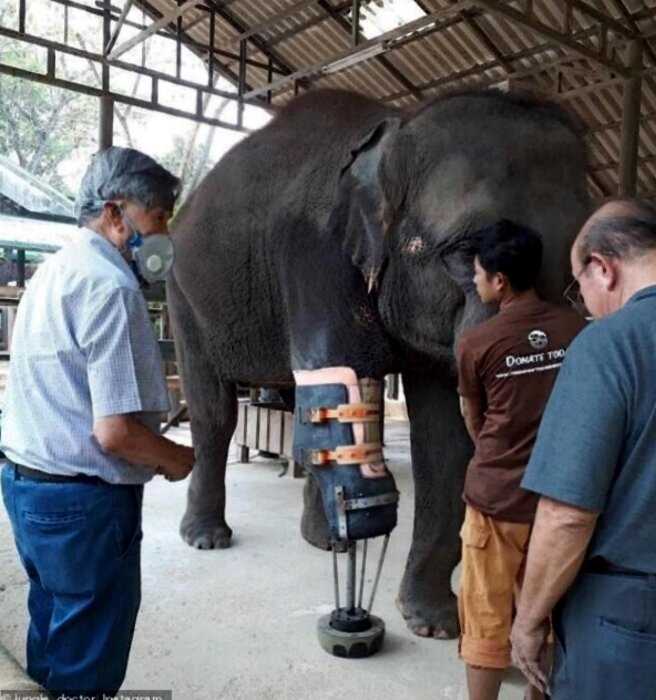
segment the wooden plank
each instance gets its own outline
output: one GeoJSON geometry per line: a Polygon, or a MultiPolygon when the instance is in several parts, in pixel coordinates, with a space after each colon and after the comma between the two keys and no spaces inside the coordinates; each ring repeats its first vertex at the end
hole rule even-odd
{"type": "Polygon", "coordinates": [[[238,446],[246,445],[246,409],[247,411],[246,403],[240,401],[238,404],[238,409],[237,424],[234,435],[235,435],[235,441],[238,446]]]}
{"type": "Polygon", "coordinates": [[[246,435],[245,444],[250,447],[257,449],[258,437],[258,408],[246,403],[246,435]]]}
{"type": "Polygon", "coordinates": [[[265,407],[258,407],[258,414],[259,418],[258,427],[258,448],[267,451],[273,451],[270,449],[269,436],[269,425],[271,410],[265,407]]]}
{"type": "Polygon", "coordinates": [[[284,435],[283,430],[283,412],[278,410],[271,410],[269,413],[269,437],[268,442],[270,451],[277,454],[282,454],[283,439],[284,435]]]}
{"type": "Polygon", "coordinates": [[[291,459],[293,454],[293,414],[285,411],[283,414],[284,419],[283,434],[283,445],[281,454],[291,459]]]}

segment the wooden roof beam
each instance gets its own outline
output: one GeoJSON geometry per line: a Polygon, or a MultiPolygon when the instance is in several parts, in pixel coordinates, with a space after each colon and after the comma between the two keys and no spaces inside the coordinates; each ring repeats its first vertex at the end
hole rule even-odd
{"type": "Polygon", "coordinates": [[[120,56],[144,41],[149,37],[168,25],[172,22],[180,17],[186,12],[194,8],[202,2],[202,0],[187,0],[184,4],[173,9],[166,13],[151,25],[117,47],[112,50],[107,56],[108,60],[115,60],[120,56]]]}
{"type": "Polygon", "coordinates": [[[629,27],[613,18],[609,15],[586,2],[582,0],[564,0],[567,4],[587,15],[615,33],[628,39],[632,39],[637,37],[639,33],[636,32],[636,26],[629,27]]]}
{"type": "Polygon", "coordinates": [[[576,41],[571,34],[565,34],[543,23],[527,12],[521,12],[509,6],[500,4],[495,0],[475,0],[475,4],[510,21],[552,41],[567,50],[584,57],[626,78],[630,77],[632,71],[627,66],[604,55],[576,41]]]}
{"type": "MultiPolygon", "coordinates": [[[[326,14],[321,14],[300,24],[299,26],[288,29],[276,36],[268,40],[268,46],[273,47],[314,26],[331,20],[333,16],[326,14]]],[[[333,7],[333,12],[338,15],[342,16],[348,13],[352,6],[352,0],[347,0],[333,7]]]]}
{"type": "MultiPolygon", "coordinates": [[[[607,162],[592,164],[590,170],[592,172],[601,172],[613,169],[619,170],[620,166],[620,162],[613,161],[611,162],[607,162]]],[[[644,156],[637,159],[638,166],[639,165],[656,161],[656,155],[647,155],[649,156],[644,156]]]]}
{"type": "Polygon", "coordinates": [[[300,0],[285,10],[273,14],[258,24],[252,26],[247,30],[241,33],[229,43],[237,43],[243,40],[265,31],[269,31],[271,28],[276,26],[280,21],[296,14],[301,10],[312,5],[316,4],[317,0],[300,0]]]}
{"type": "MultiPolygon", "coordinates": [[[[288,75],[295,73],[293,69],[278,52],[268,46],[267,42],[257,36],[252,36],[244,40],[251,43],[256,49],[268,57],[282,69],[282,71],[288,75]]],[[[235,30],[241,34],[248,32],[249,28],[234,15],[231,11],[226,8],[227,3],[216,0],[208,0],[208,4],[216,10],[216,14],[221,17],[235,30]]]]}
{"type": "MultiPolygon", "coordinates": [[[[636,21],[622,0],[611,0],[619,12],[624,16],[626,21],[632,28],[639,37],[641,34],[640,30],[636,21]]],[[[645,51],[653,63],[656,64],[656,53],[647,40],[645,41],[644,46],[645,51]]]]}
{"type": "MultiPolygon", "coordinates": [[[[619,129],[622,124],[622,120],[617,120],[615,121],[596,125],[588,130],[587,133],[590,134],[601,133],[606,131],[619,129]]],[[[641,115],[640,122],[642,124],[648,123],[656,121],[656,111],[654,111],[641,115]]]]}
{"type": "Polygon", "coordinates": [[[117,40],[121,30],[134,1],[135,0],[125,0],[123,8],[116,27],[112,35],[108,44],[104,48],[104,54],[106,55],[110,52],[117,40]]]}
{"type": "MultiPolygon", "coordinates": [[[[238,83],[238,77],[231,69],[216,58],[217,51],[213,59],[215,68],[228,80],[235,85],[238,83]]],[[[159,19],[163,16],[161,12],[155,8],[146,0],[137,0],[137,4],[143,9],[146,14],[155,19],[159,19]]],[[[200,56],[200,49],[195,41],[190,36],[183,34],[180,41],[189,43],[190,49],[200,56]]],[[[169,23],[165,29],[170,32],[172,38],[176,38],[177,30],[175,23],[169,23]]],[[[236,0],[226,0],[225,4],[229,4],[236,0]]],[[[203,47],[203,52],[207,52],[209,47],[203,47]]]]}
{"type": "MultiPolygon", "coordinates": [[[[414,84],[384,56],[377,56],[376,61],[395,79],[400,83],[418,100],[422,99],[422,93],[414,84]]],[[[337,13],[330,3],[323,0],[319,0],[319,5],[336,22],[346,31],[351,33],[351,23],[344,18],[341,13],[337,13]]],[[[359,30],[357,37],[357,45],[366,39],[359,30]]]]}
{"type": "MultiPolygon", "coordinates": [[[[477,22],[477,17],[482,14],[481,11],[474,8],[469,8],[458,13],[458,18],[469,27],[483,45],[492,55],[507,74],[512,73],[512,67],[501,51],[477,22]]],[[[415,0],[416,4],[426,13],[429,14],[429,9],[422,0],[415,0]]],[[[453,4],[457,1],[455,0],[448,0],[453,4]]]]}
{"type": "Polygon", "coordinates": [[[454,5],[439,10],[404,25],[370,40],[365,41],[355,47],[351,48],[321,62],[305,68],[300,69],[289,75],[261,86],[246,93],[245,97],[251,98],[269,91],[276,91],[292,82],[303,78],[314,77],[331,70],[332,66],[340,65],[344,68],[356,64],[373,56],[377,47],[383,52],[393,48],[395,40],[408,33],[420,31],[441,17],[454,14],[472,5],[472,0],[461,0],[454,5]]]}
{"type": "Polygon", "coordinates": [[[501,51],[477,22],[475,18],[470,15],[469,11],[463,11],[460,14],[465,22],[478,38],[481,42],[494,57],[507,74],[512,73],[513,69],[511,64],[501,51]]]}
{"type": "Polygon", "coordinates": [[[599,192],[602,198],[605,198],[609,196],[609,194],[599,178],[595,173],[588,169],[587,172],[587,176],[591,182],[599,192]]]}

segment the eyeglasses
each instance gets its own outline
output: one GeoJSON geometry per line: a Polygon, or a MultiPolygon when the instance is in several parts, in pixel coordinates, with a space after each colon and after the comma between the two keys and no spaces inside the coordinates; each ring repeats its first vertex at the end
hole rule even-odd
{"type": "Polygon", "coordinates": [[[571,305],[575,310],[585,316],[589,315],[581,292],[579,280],[582,275],[591,261],[591,256],[586,257],[578,274],[573,276],[573,279],[563,292],[563,296],[571,305]]]}

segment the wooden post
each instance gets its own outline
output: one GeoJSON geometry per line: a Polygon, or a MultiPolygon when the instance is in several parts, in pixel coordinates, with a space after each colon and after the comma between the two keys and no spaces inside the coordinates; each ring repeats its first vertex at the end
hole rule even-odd
{"type": "Polygon", "coordinates": [[[360,0],[353,0],[351,22],[352,20],[352,45],[356,47],[359,43],[360,35],[360,20],[361,4],[360,0]]]}
{"type": "Polygon", "coordinates": [[[23,249],[17,249],[17,278],[16,283],[18,288],[24,288],[26,279],[26,251],[23,249]]]}
{"type": "MultiPolygon", "coordinates": [[[[99,150],[103,150],[113,145],[113,131],[114,103],[113,98],[107,94],[100,96],[99,133],[99,150]]],[[[108,47],[111,40],[111,7],[110,0],[104,0],[103,5],[103,47],[108,47]]],[[[105,61],[102,65],[102,90],[108,93],[110,90],[110,70],[108,65],[105,61]]]]}
{"type": "Polygon", "coordinates": [[[641,102],[642,90],[642,80],[641,76],[643,43],[639,38],[629,43],[629,63],[634,75],[624,81],[623,94],[622,134],[620,164],[619,185],[619,196],[636,196],[641,102]]]}
{"type": "Polygon", "coordinates": [[[100,113],[99,136],[99,150],[103,150],[113,145],[113,130],[114,108],[114,99],[110,96],[104,95],[100,97],[100,113]]]}

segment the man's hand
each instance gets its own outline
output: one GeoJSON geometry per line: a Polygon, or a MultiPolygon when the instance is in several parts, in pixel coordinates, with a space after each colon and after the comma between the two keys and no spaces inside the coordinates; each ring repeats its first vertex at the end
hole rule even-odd
{"type": "Polygon", "coordinates": [[[514,664],[525,676],[529,682],[543,693],[547,693],[548,685],[548,646],[547,642],[550,626],[546,620],[536,626],[526,623],[519,616],[515,621],[511,634],[512,658],[514,664]]]}
{"type": "Polygon", "coordinates": [[[193,448],[181,445],[177,445],[178,449],[174,459],[164,465],[157,467],[157,473],[163,474],[168,481],[177,481],[185,479],[191,471],[195,461],[195,454],[193,448]]]}
{"type": "Polygon", "coordinates": [[[171,481],[183,480],[190,472],[195,460],[193,449],[179,444],[153,431],[130,414],[125,414],[100,418],[94,422],[93,433],[103,451],[117,456],[133,464],[148,466],[171,481]]]}
{"type": "Polygon", "coordinates": [[[543,496],[539,502],[528,551],[526,569],[511,638],[513,661],[534,686],[544,691],[547,677],[545,660],[546,640],[549,629],[548,620],[555,606],[572,583],[579,572],[599,514],[547,498],[543,496]]]}

